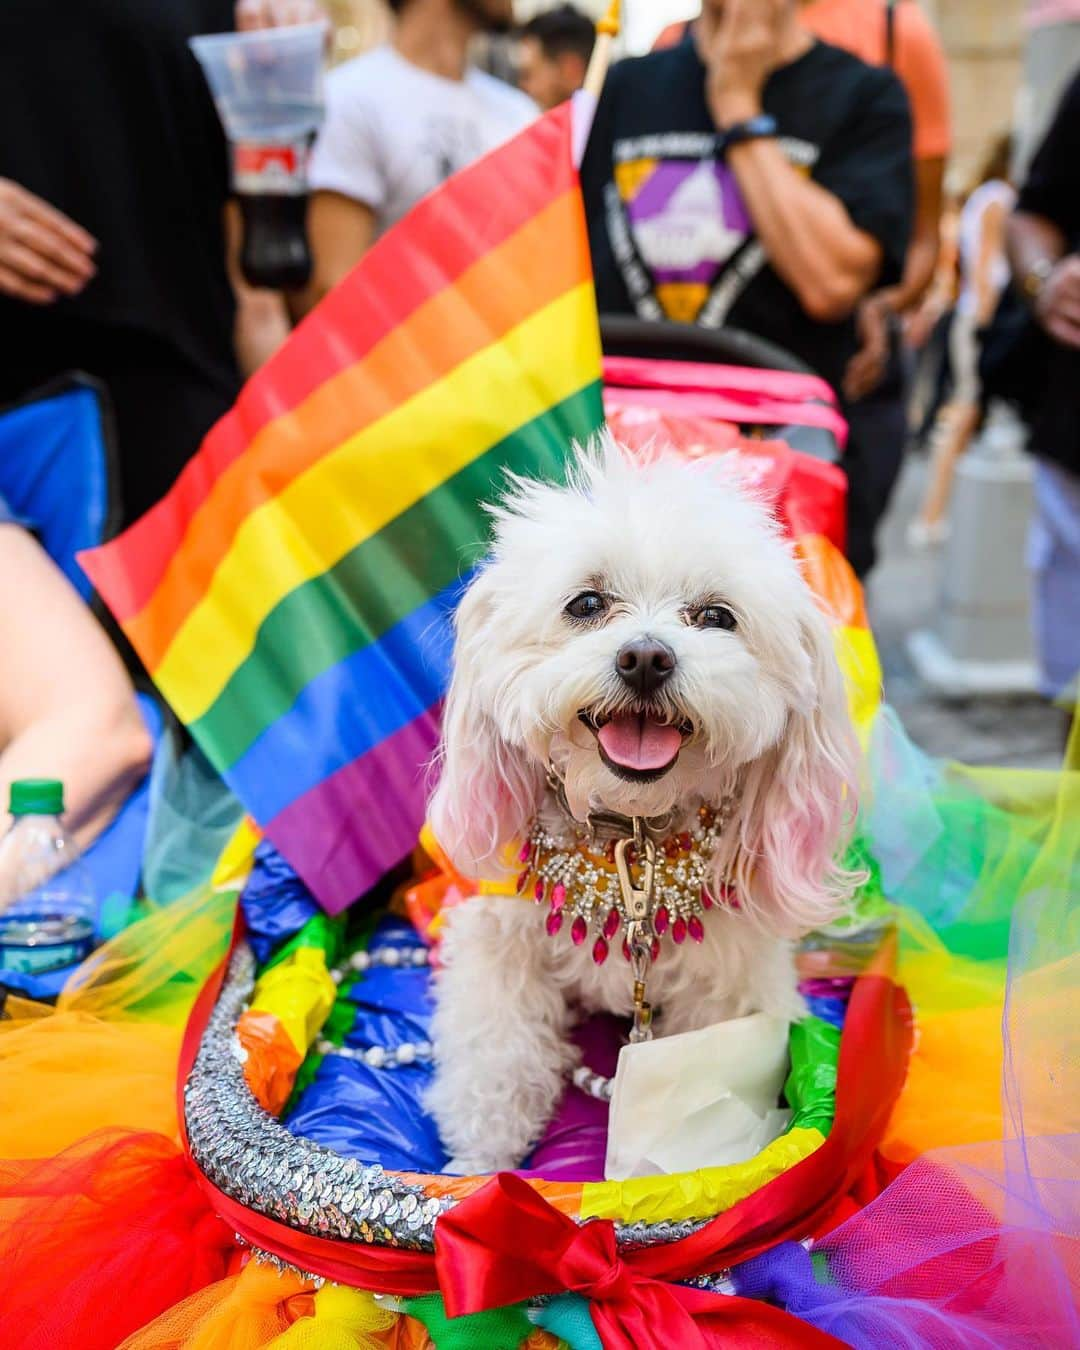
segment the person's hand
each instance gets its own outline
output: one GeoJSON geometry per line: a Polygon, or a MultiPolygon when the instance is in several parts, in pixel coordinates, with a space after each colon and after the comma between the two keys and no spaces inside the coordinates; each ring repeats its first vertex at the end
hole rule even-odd
{"type": "Polygon", "coordinates": [[[82,227],[23,187],[9,179],[0,179],[0,292],[12,298],[39,305],[50,304],[62,295],[77,296],[96,273],[93,257],[98,242],[82,227]]]}
{"type": "Polygon", "coordinates": [[[911,349],[918,350],[926,346],[945,309],[940,297],[930,295],[916,309],[905,316],[903,323],[905,340],[911,349]]]}
{"type": "Polygon", "coordinates": [[[878,297],[870,296],[863,301],[856,312],[856,324],[860,347],[849,361],[845,370],[842,387],[845,398],[852,402],[864,397],[879,385],[885,373],[890,353],[890,310],[878,297]]]}
{"type": "Polygon", "coordinates": [[[319,22],[326,19],[327,13],[320,0],[237,0],[234,13],[235,26],[238,31],[247,31],[319,22]]]}
{"type": "Polygon", "coordinates": [[[1047,333],[1058,342],[1071,348],[1080,349],[1080,254],[1074,253],[1062,259],[1049,275],[1034,305],[1035,317],[1047,333]]]}
{"type": "Polygon", "coordinates": [[[721,128],[757,115],[761,110],[761,94],[769,75],[781,64],[780,45],[787,16],[788,0],[728,0],[717,30],[702,55],[707,68],[706,93],[712,115],[721,128]]]}

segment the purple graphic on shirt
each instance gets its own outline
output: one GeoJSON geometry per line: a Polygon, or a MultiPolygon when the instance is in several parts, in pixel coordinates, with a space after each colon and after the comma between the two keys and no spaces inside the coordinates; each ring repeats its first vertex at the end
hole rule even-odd
{"type": "Polygon", "coordinates": [[[725,164],[711,160],[677,161],[661,161],[625,202],[634,240],[641,256],[657,283],[711,283],[752,231],[752,224],[733,173],[725,164]]]}

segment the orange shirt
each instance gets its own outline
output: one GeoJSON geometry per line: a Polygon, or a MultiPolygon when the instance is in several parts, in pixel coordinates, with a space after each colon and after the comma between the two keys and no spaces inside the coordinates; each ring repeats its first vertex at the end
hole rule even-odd
{"type": "MultiPolygon", "coordinates": [[[[916,159],[931,159],[947,157],[951,146],[948,71],[942,47],[934,29],[915,0],[899,0],[894,9],[894,38],[893,67],[908,92],[913,121],[913,151],[916,159]]],[[[842,48],[872,64],[881,65],[887,62],[885,0],[813,0],[799,9],[800,23],[822,40],[842,48]]]]}

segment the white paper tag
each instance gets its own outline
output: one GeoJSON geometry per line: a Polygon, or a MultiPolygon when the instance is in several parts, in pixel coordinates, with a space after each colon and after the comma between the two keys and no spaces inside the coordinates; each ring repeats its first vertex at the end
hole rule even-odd
{"type": "Polygon", "coordinates": [[[680,1035],[625,1046],[620,1053],[611,1103],[605,1176],[609,1181],[744,1162],[781,1134],[791,1114],[776,1105],[788,1070],[788,1022],[759,1013],[680,1035]]]}

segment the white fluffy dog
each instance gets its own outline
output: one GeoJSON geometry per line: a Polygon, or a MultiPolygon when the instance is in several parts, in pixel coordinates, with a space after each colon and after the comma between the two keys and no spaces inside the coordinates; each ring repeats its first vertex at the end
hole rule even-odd
{"type": "MultiPolygon", "coordinates": [[[[659,843],[702,819],[703,809],[728,802],[723,828],[707,861],[712,896],[729,896],[695,921],[694,942],[667,943],[648,975],[649,999],[658,1006],[657,1035],[684,1032],[759,1010],[794,1019],[804,1013],[795,980],[791,940],[841,913],[856,881],[835,862],[855,807],[856,747],[827,624],[771,514],[717,460],[690,462],[663,453],[633,460],[610,441],[580,458],[569,487],[520,481],[495,513],[494,550],[458,608],[454,673],[445,712],[442,772],[430,809],[434,833],[461,872],[475,878],[507,875],[507,853],[540,826],[571,850],[586,846],[589,813],[646,818],[659,843]]],[[[436,992],[436,1072],[428,1103],[451,1155],[450,1171],[481,1173],[517,1165],[544,1129],[577,1057],[567,1032],[582,1011],[631,1012],[633,979],[613,930],[613,958],[598,965],[594,949],[545,932],[548,907],[532,903],[532,889],[522,898],[478,896],[448,911],[436,992]]]]}

